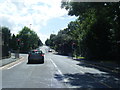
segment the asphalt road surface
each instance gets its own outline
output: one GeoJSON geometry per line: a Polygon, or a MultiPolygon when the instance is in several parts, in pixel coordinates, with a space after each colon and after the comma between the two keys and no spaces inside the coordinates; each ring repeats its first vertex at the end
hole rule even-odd
{"type": "Polygon", "coordinates": [[[113,73],[108,72],[104,70],[99,69],[92,66],[88,66],[88,65],[79,61],[72,60],[71,58],[67,56],[63,56],[55,54],[51,53],[53,52],[48,52],[48,47],[46,46],[41,47],[41,48],[45,54],[45,63],[43,64],[27,64],[28,59],[28,55],[26,54],[21,54],[22,58],[21,58],[22,60],[14,65],[9,67],[4,68],[2,71],[2,88],[120,88],[120,79],[118,75],[113,73]]]}

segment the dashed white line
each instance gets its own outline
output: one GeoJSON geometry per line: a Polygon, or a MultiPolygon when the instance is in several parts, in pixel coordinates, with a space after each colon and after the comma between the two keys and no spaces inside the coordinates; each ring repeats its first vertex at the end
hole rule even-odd
{"type": "MultiPolygon", "coordinates": [[[[60,76],[64,76],[60,70],[57,66],[53,61],[54,60],[50,59],[53,64],[58,70],[58,72],[62,75],[60,76]]],[[[98,82],[105,86],[109,88],[113,88],[112,87],[103,82],[100,81],[98,82]]],[[[71,65],[70,64],[71,67],[77,70],[79,69],[75,67],[71,65]]],[[[66,82],[68,82],[67,78],[65,79],[64,77],[63,81],[66,82]]],[[[79,71],[83,74],[85,73],[83,71],[79,71]]],[[[90,77],[94,79],[96,79],[94,77],[90,76],[88,77],[90,77]]]]}
{"type": "MultiPolygon", "coordinates": [[[[51,58],[50,60],[53,64],[56,69],[57,69],[59,73],[62,77],[63,78],[63,82],[68,82],[68,79],[66,79],[62,72],[60,70],[51,58]]],[[[68,88],[70,87],[68,85],[64,83],[64,85],[68,88]]]]}
{"type": "Polygon", "coordinates": [[[62,72],[60,70],[57,66],[53,61],[54,60],[50,59],[54,66],[55,67],[56,67],[60,75],[63,76],[62,72]]]}

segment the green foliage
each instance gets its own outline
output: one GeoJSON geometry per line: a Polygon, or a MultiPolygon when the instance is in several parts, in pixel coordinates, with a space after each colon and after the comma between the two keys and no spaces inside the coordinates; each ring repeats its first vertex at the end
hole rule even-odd
{"type": "Polygon", "coordinates": [[[43,44],[41,40],[39,38],[38,42],[38,46],[42,46],[43,44]]]}
{"type": "Polygon", "coordinates": [[[25,26],[19,33],[16,37],[17,37],[17,40],[19,40],[18,43],[18,47],[19,47],[21,52],[27,52],[32,49],[38,48],[40,44],[41,46],[42,44],[42,42],[41,41],[35,32],[31,30],[27,27],[25,26]]]}
{"type": "MultiPolygon", "coordinates": [[[[120,41],[120,25],[118,25],[118,23],[120,24],[120,2],[116,3],[109,2],[107,3],[83,3],[71,2],[67,2],[62,4],[62,8],[66,8],[66,11],[67,9],[69,13],[67,14],[72,15],[79,16],[78,20],[79,18],[78,28],[75,29],[71,28],[72,29],[71,35],[72,35],[74,39],[75,37],[76,36],[77,36],[76,40],[78,41],[78,47],[80,51],[80,54],[84,56],[89,59],[111,59],[111,56],[115,57],[114,56],[118,57],[115,59],[119,59],[118,53],[119,54],[120,52],[119,45],[118,47],[117,41],[120,41]],[[108,58],[109,56],[110,58],[108,58]],[[81,33],[78,33],[79,32],[81,33]],[[115,52],[117,53],[114,53],[115,52]]],[[[70,25],[72,28],[73,24],[72,26],[70,25]]]]}
{"type": "Polygon", "coordinates": [[[11,33],[9,28],[7,27],[0,27],[0,31],[2,31],[2,57],[9,56],[10,47],[11,33]]]}
{"type": "Polygon", "coordinates": [[[78,19],[69,23],[67,28],[58,32],[58,33],[54,38],[54,39],[51,38],[46,41],[50,43],[55,43],[53,44],[50,45],[55,48],[57,50],[63,53],[71,53],[74,55],[80,56],[84,56],[87,59],[93,59],[97,60],[108,59],[115,60],[119,60],[120,58],[120,54],[119,56],[120,50],[120,2],[99,2],[93,3],[89,2],[83,3],[85,2],[63,2],[61,6],[61,7],[66,9],[68,11],[68,15],[69,15],[73,16],[74,15],[78,17],[78,19]],[[72,43],[75,43],[73,47],[72,43]],[[64,52],[67,50],[68,50],[68,52],[64,52]],[[73,48],[70,48],[71,47],[73,48]]]}
{"type": "Polygon", "coordinates": [[[3,27],[1,28],[2,30],[2,40],[5,42],[3,43],[6,47],[6,45],[9,46],[10,45],[11,33],[9,28],[7,27],[3,27]]]}
{"type": "Polygon", "coordinates": [[[38,48],[38,47],[43,45],[42,41],[41,41],[36,33],[28,28],[29,27],[25,27],[19,32],[20,33],[15,36],[14,33],[11,37],[11,33],[9,29],[10,28],[4,27],[0,27],[0,29],[2,32],[2,50],[3,48],[2,52],[3,50],[2,54],[3,56],[7,56],[9,55],[8,51],[12,50],[12,51],[16,50],[14,51],[19,50],[21,51],[19,52],[27,52],[32,49],[38,48]]]}
{"type": "Polygon", "coordinates": [[[17,50],[18,48],[17,39],[15,35],[13,34],[11,37],[11,49],[13,50],[17,50]]]}
{"type": "Polygon", "coordinates": [[[49,40],[51,39],[47,39],[45,42],[46,45],[49,46],[50,46],[51,41],[49,40]]]}

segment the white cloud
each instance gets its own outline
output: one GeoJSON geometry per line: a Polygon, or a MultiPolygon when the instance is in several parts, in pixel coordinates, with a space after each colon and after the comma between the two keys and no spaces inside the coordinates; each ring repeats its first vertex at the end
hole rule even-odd
{"type": "Polygon", "coordinates": [[[38,35],[42,41],[43,42],[45,42],[47,38],[49,38],[50,35],[49,35],[38,33],[38,35]]]}
{"type": "Polygon", "coordinates": [[[31,28],[35,31],[40,34],[39,37],[41,34],[41,40],[45,41],[44,39],[48,37],[48,35],[44,35],[40,33],[40,29],[47,24],[48,20],[55,18],[60,18],[62,16],[67,15],[67,11],[63,9],[60,8],[61,2],[61,0],[5,0],[0,2],[0,24],[3,26],[8,26],[11,30],[11,32],[17,34],[17,32],[21,30],[24,26],[26,26],[30,27],[30,24],[32,24],[31,28]]]}

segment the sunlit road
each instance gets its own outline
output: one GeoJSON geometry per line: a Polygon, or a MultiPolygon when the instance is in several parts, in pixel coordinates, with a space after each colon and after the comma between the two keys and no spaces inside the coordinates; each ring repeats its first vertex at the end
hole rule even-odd
{"type": "Polygon", "coordinates": [[[47,52],[48,51],[48,47],[45,46],[41,48],[44,51],[45,55],[45,63],[43,64],[27,64],[27,57],[29,57],[25,54],[23,54],[21,55],[23,60],[17,64],[11,67],[3,69],[2,72],[2,88],[120,88],[120,81],[119,77],[115,74],[109,73],[105,71],[100,71],[99,69],[92,67],[87,66],[87,65],[83,64],[79,61],[72,60],[72,59],[66,56],[62,56],[55,54],[47,52]]]}

